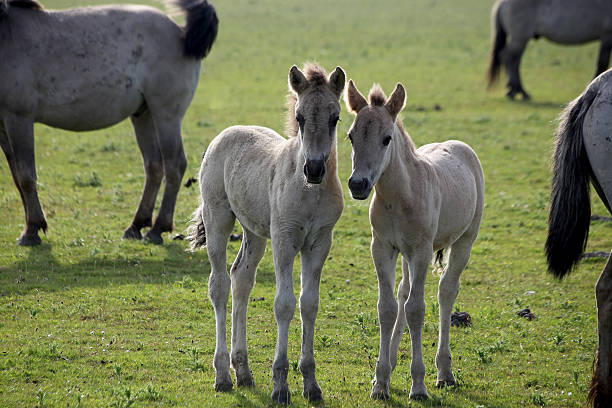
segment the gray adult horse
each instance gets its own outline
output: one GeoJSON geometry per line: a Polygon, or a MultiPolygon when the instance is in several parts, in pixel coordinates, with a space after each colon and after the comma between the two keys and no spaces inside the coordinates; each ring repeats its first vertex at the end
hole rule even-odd
{"type": "MultiPolygon", "coordinates": [[[[570,103],[561,116],[553,162],[553,177],[550,203],[549,228],[546,249],[549,271],[557,277],[562,278],[571,272],[578,262],[586,246],[590,220],[590,180],[608,210],[612,212],[612,165],[610,159],[612,155],[612,70],[608,70],[594,80],[579,97],[570,103]]],[[[612,395],[612,257],[611,255],[596,285],[596,294],[598,314],[599,349],[589,396],[589,400],[596,408],[609,407],[612,395]]]]}
{"type": "Polygon", "coordinates": [[[489,87],[497,80],[502,62],[504,64],[508,78],[507,86],[509,90],[507,94],[512,100],[518,94],[522,94],[524,100],[530,98],[522,85],[519,71],[520,61],[528,41],[532,38],[544,37],[553,42],[566,45],[582,44],[597,40],[601,42],[595,77],[605,71],[608,67],[612,45],[612,2],[604,0],[497,0],[492,9],[491,19],[492,31],[492,48],[488,77],[489,87]]]}
{"type": "Polygon", "coordinates": [[[96,130],[116,124],[127,117],[131,118],[144,162],[146,180],[140,204],[131,224],[125,231],[123,238],[142,239],[141,228],[152,225],[152,215],[161,180],[165,177],[165,189],[159,213],[146,238],[155,243],[162,243],[161,233],[172,230],[175,204],[186,165],[181,136],[182,119],[193,97],[199,78],[201,59],[207,55],[216,37],[218,21],[214,7],[205,0],[177,0],[176,4],[186,13],[187,26],[183,29],[155,8],[141,6],[115,5],[46,12],[35,0],[0,0],[0,133],[0,144],[6,157],[25,209],[26,226],[19,240],[20,245],[37,245],[42,242],[37,232],[41,229],[46,232],[47,224],[38,198],[35,162],[33,124],[37,122],[58,128],[76,131],[96,130]]]}

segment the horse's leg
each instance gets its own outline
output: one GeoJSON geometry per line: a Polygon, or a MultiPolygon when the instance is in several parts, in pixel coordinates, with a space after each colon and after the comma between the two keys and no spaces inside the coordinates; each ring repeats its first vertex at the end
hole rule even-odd
{"type": "Polygon", "coordinates": [[[391,340],[390,351],[391,355],[390,356],[391,367],[393,371],[397,364],[399,347],[405,330],[406,322],[407,324],[404,306],[410,291],[409,266],[407,261],[404,257],[402,260],[402,272],[403,276],[398,288],[397,294],[398,312],[391,340]]]}
{"type": "Polygon", "coordinates": [[[375,379],[371,394],[371,398],[376,399],[389,399],[390,378],[392,369],[390,358],[390,347],[391,337],[396,319],[398,306],[394,295],[395,277],[395,273],[398,251],[390,245],[384,243],[374,235],[371,246],[371,252],[378,279],[379,296],[378,301],[378,314],[380,325],[380,336],[379,355],[376,367],[375,379]]]}
{"type": "Polygon", "coordinates": [[[145,184],[140,203],[131,225],[124,231],[123,239],[142,239],[141,228],[152,226],[152,216],[157,196],[163,176],[163,168],[162,157],[159,148],[156,129],[150,112],[147,110],[140,115],[131,117],[139,147],[143,158],[143,162],[145,173],[145,184]]]}
{"type": "Polygon", "coordinates": [[[0,141],[11,170],[14,181],[19,191],[24,206],[26,222],[26,226],[19,240],[19,244],[25,246],[38,245],[42,242],[37,232],[41,229],[46,232],[47,224],[39,200],[37,190],[37,177],[35,163],[33,123],[31,120],[11,116],[4,119],[4,131],[0,130],[0,141]]]}
{"type": "Polygon", "coordinates": [[[181,135],[181,121],[179,117],[171,120],[164,120],[160,119],[154,114],[155,123],[157,130],[159,146],[163,160],[165,183],[164,193],[158,215],[153,226],[146,234],[145,239],[160,245],[163,241],[161,234],[173,230],[173,216],[176,202],[182,179],[187,166],[187,162],[183,147],[181,135]]]}
{"type": "Polygon", "coordinates": [[[314,343],[314,332],[319,303],[319,291],[321,274],[324,263],[329,254],[332,242],[332,228],[328,230],[318,232],[316,241],[306,242],[301,252],[301,282],[300,309],[302,324],[302,346],[299,367],[303,377],[303,395],[311,401],[322,401],[322,391],[316,380],[315,374],[314,343]]]}
{"type": "Polygon", "coordinates": [[[455,379],[451,367],[452,360],[450,348],[450,332],[451,314],[453,306],[459,291],[460,283],[460,275],[469,261],[473,237],[464,235],[452,245],[447,267],[445,269],[441,277],[438,289],[439,317],[440,324],[439,333],[438,347],[436,355],[436,366],[438,370],[437,385],[439,387],[449,386],[455,384],[455,379]]]}
{"type": "Polygon", "coordinates": [[[213,364],[216,373],[215,384],[215,391],[230,391],[233,385],[230,373],[230,358],[227,347],[226,323],[227,313],[227,307],[231,283],[227,270],[227,242],[235,221],[235,217],[229,208],[218,208],[211,210],[204,209],[203,213],[205,220],[207,239],[207,249],[211,270],[209,281],[209,294],[215,314],[216,324],[216,345],[213,364]]]}
{"type": "Polygon", "coordinates": [[[612,47],[612,34],[607,34],[602,36],[601,40],[596,72],[594,77],[596,77],[602,73],[607,70],[609,64],[611,51],[612,47]]]}
{"type": "Polygon", "coordinates": [[[277,324],[277,340],[274,360],[272,370],[274,385],[272,396],[273,403],[290,404],[291,398],[287,380],[289,365],[287,351],[289,326],[295,312],[296,299],[293,288],[293,265],[298,246],[294,241],[292,236],[276,236],[273,232],[272,237],[272,244],[276,277],[276,294],[274,304],[274,312],[277,324]]]}
{"type": "Polygon", "coordinates": [[[508,79],[507,87],[509,88],[507,95],[510,99],[514,99],[515,95],[519,93],[523,95],[523,99],[527,100],[531,98],[523,88],[520,76],[520,65],[521,59],[527,44],[527,40],[516,39],[512,39],[506,46],[503,51],[503,58],[508,79]]]}
{"type": "Polygon", "coordinates": [[[247,338],[246,334],[248,301],[255,282],[256,269],[265,252],[267,239],[258,236],[244,227],[244,236],[240,250],[232,266],[230,275],[231,281],[232,303],[232,340],[231,363],[236,373],[237,386],[255,386],[254,380],[248,364],[247,338]]]}
{"type": "Polygon", "coordinates": [[[411,339],[412,353],[411,370],[412,384],[410,394],[410,398],[417,400],[423,400],[428,398],[427,389],[424,380],[425,372],[425,368],[422,351],[422,329],[424,321],[425,311],[424,290],[426,277],[429,265],[433,255],[433,251],[431,246],[424,246],[413,251],[412,255],[409,259],[410,279],[410,291],[409,296],[404,306],[411,339]]]}
{"type": "Polygon", "coordinates": [[[607,407],[612,398],[612,252],[596,286],[596,293],[598,312],[598,321],[599,347],[593,382],[591,391],[595,408],[607,407]]]}

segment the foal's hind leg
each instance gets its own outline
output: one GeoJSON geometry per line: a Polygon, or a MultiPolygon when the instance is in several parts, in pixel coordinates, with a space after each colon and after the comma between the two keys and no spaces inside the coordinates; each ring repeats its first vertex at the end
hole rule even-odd
{"type": "Polygon", "coordinates": [[[455,379],[451,367],[452,358],[450,348],[450,332],[451,314],[453,306],[459,291],[460,283],[460,276],[467,264],[470,256],[473,239],[464,235],[452,245],[447,266],[441,276],[438,291],[439,313],[440,325],[438,347],[436,357],[436,366],[438,370],[437,385],[439,387],[447,386],[455,384],[455,379]]]}
{"type": "Polygon", "coordinates": [[[593,402],[595,408],[607,407],[612,398],[612,252],[596,286],[596,292],[598,312],[598,322],[599,344],[598,354],[590,396],[593,402]]]}
{"type": "Polygon", "coordinates": [[[303,377],[303,395],[311,401],[322,401],[322,391],[316,380],[315,374],[314,341],[315,322],[318,313],[320,280],[324,263],[329,254],[332,243],[332,228],[328,230],[320,231],[314,241],[306,242],[301,252],[301,280],[300,309],[302,324],[302,346],[299,367],[303,377]]]}
{"type": "Polygon", "coordinates": [[[37,190],[37,177],[35,165],[33,125],[32,121],[14,117],[7,117],[4,121],[4,128],[0,125],[0,143],[7,159],[13,178],[21,197],[25,212],[26,226],[19,240],[19,244],[25,246],[39,245],[41,240],[37,232],[41,229],[46,232],[47,224],[39,200],[37,190]]]}
{"type": "Polygon", "coordinates": [[[163,168],[162,157],[159,148],[156,129],[150,111],[147,110],[140,115],[131,117],[139,147],[143,158],[143,162],[145,173],[145,184],[140,203],[131,225],[124,231],[123,239],[142,239],[141,228],[152,226],[152,216],[157,196],[163,176],[163,168]]]}
{"type": "Polygon", "coordinates": [[[163,164],[165,179],[165,188],[159,212],[157,217],[153,226],[146,235],[145,239],[160,245],[163,241],[161,234],[173,230],[173,216],[176,202],[181,183],[187,164],[181,136],[181,122],[180,118],[174,118],[170,120],[165,120],[154,115],[155,123],[157,129],[159,146],[163,160],[163,164]]]}
{"type": "Polygon", "coordinates": [[[255,386],[251,371],[248,364],[248,358],[246,329],[247,323],[247,310],[249,297],[255,282],[256,270],[259,263],[265,252],[267,239],[258,236],[243,227],[244,237],[240,250],[232,266],[230,275],[231,279],[232,305],[232,340],[231,363],[236,372],[237,386],[255,386]]]}
{"type": "Polygon", "coordinates": [[[390,346],[390,361],[392,370],[394,370],[397,364],[399,347],[404,333],[407,321],[406,320],[404,305],[408,297],[410,290],[409,267],[406,259],[402,258],[402,270],[403,276],[398,287],[397,295],[398,311],[390,346]]]}
{"type": "Polygon", "coordinates": [[[207,237],[207,250],[211,267],[211,274],[209,280],[209,295],[214,309],[216,322],[216,345],[213,365],[216,371],[215,390],[220,391],[230,391],[233,385],[230,373],[230,359],[227,347],[227,337],[226,330],[227,308],[231,282],[227,269],[227,243],[234,224],[235,218],[228,204],[227,208],[204,209],[203,214],[207,237]]]}

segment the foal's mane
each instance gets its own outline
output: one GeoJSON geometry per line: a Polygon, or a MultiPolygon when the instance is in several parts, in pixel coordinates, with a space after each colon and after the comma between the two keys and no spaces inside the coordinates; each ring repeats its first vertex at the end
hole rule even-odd
{"type": "MultiPolygon", "coordinates": [[[[286,108],[286,133],[288,137],[293,137],[297,135],[299,128],[299,126],[295,117],[295,107],[297,103],[297,95],[291,88],[287,95],[286,108]]],[[[327,72],[321,67],[313,63],[306,63],[302,70],[310,86],[325,86],[329,85],[327,72]]]]}
{"type": "MultiPolygon", "coordinates": [[[[368,96],[370,105],[375,106],[384,106],[388,99],[386,95],[382,89],[379,84],[374,84],[371,89],[368,96]]],[[[403,122],[401,117],[398,113],[395,123],[398,128],[407,141],[411,151],[415,151],[416,147],[413,141],[403,126],[403,122]]]]}

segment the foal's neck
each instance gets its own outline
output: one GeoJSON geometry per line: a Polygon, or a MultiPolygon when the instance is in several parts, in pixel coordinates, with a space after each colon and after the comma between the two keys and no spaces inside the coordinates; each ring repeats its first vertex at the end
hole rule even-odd
{"type": "Polygon", "coordinates": [[[419,163],[418,154],[414,145],[409,136],[400,125],[395,122],[394,127],[390,149],[391,149],[388,162],[375,186],[377,195],[383,198],[393,199],[398,193],[398,191],[406,191],[406,187],[410,187],[416,175],[416,169],[419,163]]]}

